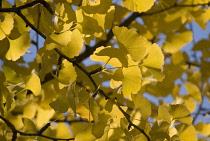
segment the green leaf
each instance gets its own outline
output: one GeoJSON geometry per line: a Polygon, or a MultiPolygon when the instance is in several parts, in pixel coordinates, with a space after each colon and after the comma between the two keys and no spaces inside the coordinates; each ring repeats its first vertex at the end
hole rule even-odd
{"type": "Polygon", "coordinates": [[[190,31],[187,31],[183,32],[179,34],[173,34],[167,35],[167,37],[166,41],[163,45],[164,51],[167,53],[174,53],[181,49],[181,48],[192,40],[192,32],[190,31]]]}
{"type": "Polygon", "coordinates": [[[14,26],[14,20],[12,14],[7,13],[3,13],[0,17],[0,21],[1,21],[0,24],[0,40],[4,39],[7,35],[9,35],[14,26]],[[3,18],[1,16],[5,17],[4,18],[4,20],[1,20],[3,18]]]}
{"type": "Polygon", "coordinates": [[[201,93],[197,85],[196,85],[191,82],[186,82],[185,85],[187,91],[189,95],[191,95],[197,102],[201,103],[202,102],[202,98],[201,93]]]}
{"type": "Polygon", "coordinates": [[[138,62],[142,60],[145,55],[146,51],[146,47],[145,45],[147,44],[146,39],[145,39],[141,36],[135,31],[126,27],[121,27],[115,26],[112,30],[117,39],[119,43],[118,43],[120,48],[126,52],[124,53],[126,53],[130,54],[133,61],[138,61],[138,62]]]}
{"type": "Polygon", "coordinates": [[[141,13],[141,12],[145,12],[151,8],[154,4],[155,0],[123,0],[122,2],[123,6],[124,6],[130,10],[133,11],[141,13]]]}
{"type": "Polygon", "coordinates": [[[32,73],[32,74],[23,78],[23,79],[25,83],[25,89],[29,89],[28,90],[32,91],[33,94],[37,96],[38,95],[40,94],[41,90],[41,83],[39,77],[34,73],[32,73]]]}
{"type": "Polygon", "coordinates": [[[30,37],[28,32],[23,33],[19,38],[18,38],[14,40],[8,39],[10,44],[9,46],[9,50],[7,52],[5,58],[6,56],[6,59],[10,60],[15,61],[21,57],[21,56],[25,54],[27,50],[30,46],[30,37]]]}
{"type": "Polygon", "coordinates": [[[19,76],[18,75],[15,71],[10,68],[6,66],[2,66],[3,72],[6,78],[6,81],[10,83],[15,84],[22,82],[22,78],[19,76]]]}
{"type": "Polygon", "coordinates": [[[162,81],[164,78],[164,76],[161,71],[163,70],[164,60],[164,56],[160,48],[157,44],[152,44],[154,45],[149,46],[148,56],[143,61],[142,65],[146,67],[147,67],[147,68],[154,76],[157,80],[162,81]]]}
{"type": "Polygon", "coordinates": [[[137,93],[139,94],[132,94],[131,96],[133,101],[135,105],[135,108],[139,109],[141,114],[143,118],[143,119],[147,120],[147,119],[151,114],[151,105],[150,103],[146,98],[142,97],[142,94],[137,93]]]}
{"type": "Polygon", "coordinates": [[[62,67],[60,71],[59,72],[58,80],[63,84],[67,84],[67,85],[76,80],[77,75],[74,67],[72,63],[71,63],[65,59],[64,61],[63,59],[62,66],[62,67]]]}

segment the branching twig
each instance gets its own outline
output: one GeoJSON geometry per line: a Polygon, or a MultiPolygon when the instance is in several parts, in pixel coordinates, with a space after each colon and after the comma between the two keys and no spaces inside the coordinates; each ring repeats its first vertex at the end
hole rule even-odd
{"type": "MultiPolygon", "coordinates": [[[[55,138],[47,136],[42,134],[42,132],[37,133],[39,134],[33,133],[35,134],[31,133],[25,133],[20,131],[15,128],[15,127],[11,122],[0,115],[0,119],[2,119],[12,131],[13,132],[12,141],[16,141],[17,137],[17,135],[18,133],[23,136],[37,136],[42,137],[53,140],[54,141],[63,140],[68,141],[73,140],[76,138],[63,139],[59,138],[55,138]]],[[[48,126],[44,126],[40,131],[42,130],[44,132],[49,126],[50,125],[46,124],[48,126]]]]}

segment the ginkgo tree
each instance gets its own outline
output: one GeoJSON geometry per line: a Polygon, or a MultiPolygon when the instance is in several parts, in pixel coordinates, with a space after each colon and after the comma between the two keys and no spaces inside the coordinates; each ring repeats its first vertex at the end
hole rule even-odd
{"type": "Polygon", "coordinates": [[[57,141],[61,140],[90,141],[198,141],[206,141],[210,139],[210,124],[205,120],[210,110],[207,106],[210,95],[210,41],[203,39],[196,42],[192,26],[196,23],[201,29],[205,30],[210,19],[210,0],[97,0],[18,0],[12,1],[0,0],[0,58],[1,62],[0,77],[0,141],[10,140],[15,141],[57,141]],[[192,43],[191,55],[181,49],[190,42],[192,43]],[[33,62],[26,59],[26,55],[31,56],[33,62]],[[171,102],[166,102],[167,97],[171,97],[171,102]],[[37,54],[34,58],[32,53],[37,54]]]}

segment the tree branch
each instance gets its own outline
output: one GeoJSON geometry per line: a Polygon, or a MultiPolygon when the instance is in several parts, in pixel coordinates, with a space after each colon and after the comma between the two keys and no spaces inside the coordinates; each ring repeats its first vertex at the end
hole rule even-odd
{"type": "MultiPolygon", "coordinates": [[[[37,134],[33,133],[35,134],[31,133],[25,133],[20,131],[16,129],[14,125],[8,120],[4,118],[4,117],[0,115],[0,119],[2,119],[12,131],[13,132],[12,141],[16,141],[17,137],[17,133],[18,133],[23,136],[37,136],[42,137],[53,140],[53,141],[57,140],[55,141],[60,140],[64,140],[66,141],[73,140],[76,138],[63,139],[59,138],[55,138],[43,135],[41,132],[37,134]]],[[[46,126],[45,126],[42,128],[43,130],[44,131],[47,129],[46,126]],[[44,129],[45,127],[46,129],[44,129]]],[[[48,123],[47,125],[46,123],[47,127],[49,127],[48,123]]]]}

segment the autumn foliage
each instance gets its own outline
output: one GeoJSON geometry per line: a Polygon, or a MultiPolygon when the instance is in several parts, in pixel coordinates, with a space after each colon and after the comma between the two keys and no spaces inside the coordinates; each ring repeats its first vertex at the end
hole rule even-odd
{"type": "Polygon", "coordinates": [[[210,109],[205,108],[210,97],[210,41],[203,39],[196,42],[192,27],[195,23],[204,31],[210,18],[209,0],[112,0],[15,0],[13,4],[6,0],[0,0],[0,7],[0,129],[0,141],[7,141],[57,141],[62,140],[89,141],[206,141],[210,139],[210,124],[204,120],[210,109]],[[181,49],[191,46],[188,43],[193,47],[186,52],[181,49]]]}

